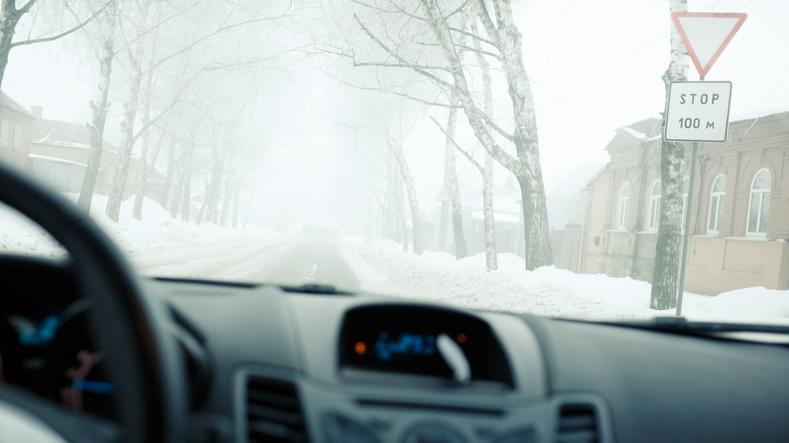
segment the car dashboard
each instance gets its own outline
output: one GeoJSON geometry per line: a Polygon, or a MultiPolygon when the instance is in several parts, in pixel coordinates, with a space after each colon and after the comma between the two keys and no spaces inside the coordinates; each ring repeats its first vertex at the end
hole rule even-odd
{"type": "MultiPolygon", "coordinates": [[[[187,364],[191,401],[191,441],[230,442],[383,442],[422,443],[489,442],[734,441],[786,441],[789,434],[789,382],[789,352],[781,346],[683,336],[597,324],[465,309],[410,299],[364,294],[327,293],[266,285],[147,278],[142,284],[146,294],[169,308],[171,329],[187,364]]],[[[44,310],[33,312],[47,303],[17,304],[3,306],[5,330],[0,348],[6,382],[32,384],[36,365],[66,380],[38,393],[73,407],[61,394],[89,381],[81,393],[82,408],[91,414],[102,410],[112,388],[100,370],[79,372],[80,351],[101,357],[83,332],[58,339],[56,332],[48,344],[28,347],[42,352],[17,367],[9,363],[19,354],[20,328],[8,322],[26,316],[33,337],[47,336],[46,319],[59,319],[79,301],[72,295],[44,310]],[[48,361],[55,347],[66,349],[68,363],[48,361]]],[[[64,292],[68,286],[43,288],[58,279],[36,279],[42,294],[64,292]]],[[[62,269],[54,267],[48,272],[62,276],[62,269]]]]}

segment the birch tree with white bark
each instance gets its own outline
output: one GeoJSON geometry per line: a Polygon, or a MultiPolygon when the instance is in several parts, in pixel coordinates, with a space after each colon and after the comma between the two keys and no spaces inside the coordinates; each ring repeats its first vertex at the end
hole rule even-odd
{"type": "Polygon", "coordinates": [[[364,34],[380,48],[381,61],[354,61],[355,66],[385,66],[413,71],[426,78],[438,88],[450,94],[455,94],[476,137],[491,157],[514,175],[520,187],[525,251],[525,266],[528,270],[552,263],[552,259],[545,193],[539,154],[539,142],[535,113],[535,107],[522,49],[522,35],[515,23],[511,3],[507,0],[492,0],[489,5],[485,0],[473,0],[476,7],[474,12],[482,25],[483,32],[475,34],[462,28],[460,16],[468,9],[466,2],[442,2],[435,0],[417,0],[406,5],[388,2],[385,6],[374,3],[364,3],[366,8],[378,11],[381,20],[393,14],[399,14],[427,26],[429,33],[419,32],[419,38],[410,41],[417,46],[433,46],[438,48],[443,56],[442,62],[413,58],[418,51],[393,42],[388,34],[374,31],[371,24],[356,15],[355,19],[364,34]],[[472,75],[462,57],[465,52],[475,52],[474,48],[460,43],[461,36],[477,40],[482,44],[479,53],[497,62],[503,71],[511,111],[510,122],[496,121],[476,102],[470,81],[472,75]],[[512,130],[503,129],[508,124],[513,126],[512,130]]]}
{"type": "MultiPolygon", "coordinates": [[[[682,163],[685,157],[685,148],[682,143],[663,140],[661,146],[661,201],[655,258],[653,268],[650,308],[660,310],[670,309],[676,307],[678,291],[678,279],[680,258],[682,250],[682,233],[681,229],[683,202],[683,184],[682,163]]],[[[688,62],[687,52],[677,30],[672,26],[670,39],[671,49],[670,65],[662,76],[666,92],[666,100],[668,100],[668,88],[672,82],[687,80],[688,62]]],[[[687,12],[687,0],[669,0],[669,13],[687,12]]]]}

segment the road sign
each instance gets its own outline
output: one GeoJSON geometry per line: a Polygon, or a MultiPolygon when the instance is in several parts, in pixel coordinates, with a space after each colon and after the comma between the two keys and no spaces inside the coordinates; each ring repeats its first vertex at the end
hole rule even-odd
{"type": "Polygon", "coordinates": [[[732,83],[725,81],[716,82],[708,81],[691,81],[689,82],[674,82],[670,84],[668,104],[665,117],[666,121],[664,139],[670,141],[694,141],[721,142],[726,141],[732,83]]]}
{"type": "Polygon", "coordinates": [[[744,13],[704,13],[678,12],[672,14],[672,20],[700,76],[704,78],[748,16],[744,13]]]}

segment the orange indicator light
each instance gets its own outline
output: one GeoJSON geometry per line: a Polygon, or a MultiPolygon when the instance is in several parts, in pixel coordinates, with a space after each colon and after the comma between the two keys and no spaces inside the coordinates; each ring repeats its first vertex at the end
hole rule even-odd
{"type": "Polygon", "coordinates": [[[354,346],[354,350],[357,355],[363,355],[367,352],[367,347],[365,343],[360,341],[356,342],[354,346]]]}
{"type": "Polygon", "coordinates": [[[458,333],[456,337],[456,341],[460,344],[464,344],[466,343],[468,339],[466,335],[463,333],[458,333]]]}

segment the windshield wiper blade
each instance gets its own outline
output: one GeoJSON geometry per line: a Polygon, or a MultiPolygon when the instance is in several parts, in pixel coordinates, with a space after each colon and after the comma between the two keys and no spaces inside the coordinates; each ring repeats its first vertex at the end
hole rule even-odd
{"type": "Polygon", "coordinates": [[[301,285],[277,285],[280,289],[286,292],[295,293],[329,295],[350,295],[353,293],[343,290],[341,290],[334,286],[329,284],[315,283],[306,283],[301,285]]]}
{"type": "Polygon", "coordinates": [[[752,323],[720,322],[696,321],[689,320],[684,317],[666,316],[664,317],[655,317],[649,320],[640,320],[616,322],[599,322],[609,325],[655,330],[678,333],[697,334],[738,333],[743,332],[780,334],[789,334],[789,325],[783,325],[752,323]]]}

